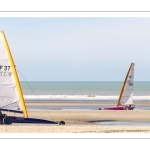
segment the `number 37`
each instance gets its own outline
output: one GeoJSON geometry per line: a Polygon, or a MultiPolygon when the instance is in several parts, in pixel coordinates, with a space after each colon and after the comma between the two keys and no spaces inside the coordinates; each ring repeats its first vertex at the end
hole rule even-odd
{"type": "Polygon", "coordinates": [[[8,70],[9,71],[10,70],[10,66],[4,66],[4,70],[7,71],[8,70]]]}

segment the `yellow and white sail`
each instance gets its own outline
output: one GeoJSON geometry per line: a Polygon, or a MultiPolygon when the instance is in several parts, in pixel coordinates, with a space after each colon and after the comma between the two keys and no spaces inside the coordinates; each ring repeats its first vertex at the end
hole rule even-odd
{"type": "Polygon", "coordinates": [[[23,112],[26,118],[28,116],[24,100],[20,84],[16,70],[12,56],[4,33],[3,30],[0,34],[0,110],[10,111],[19,112],[23,112]]]}
{"type": "Polygon", "coordinates": [[[131,63],[131,64],[128,71],[123,84],[120,94],[117,104],[117,106],[122,105],[132,105],[133,103],[133,90],[134,74],[134,63],[131,63]]]}

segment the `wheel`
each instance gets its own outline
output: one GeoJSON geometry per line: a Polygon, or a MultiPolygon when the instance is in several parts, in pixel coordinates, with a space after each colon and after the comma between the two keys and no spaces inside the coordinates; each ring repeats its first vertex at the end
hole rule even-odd
{"type": "Polygon", "coordinates": [[[7,116],[6,115],[3,119],[3,124],[8,125],[12,124],[12,118],[7,116]]]}
{"type": "Polygon", "coordinates": [[[100,107],[98,110],[102,110],[100,107]]]}
{"type": "Polygon", "coordinates": [[[59,124],[60,125],[65,125],[65,122],[64,121],[60,121],[59,124]]]}
{"type": "Polygon", "coordinates": [[[128,106],[125,106],[125,110],[129,110],[128,106]]]}

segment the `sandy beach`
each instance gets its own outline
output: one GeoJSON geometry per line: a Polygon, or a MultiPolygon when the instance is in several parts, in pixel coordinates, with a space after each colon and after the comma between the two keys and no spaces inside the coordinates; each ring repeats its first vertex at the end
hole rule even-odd
{"type": "Polygon", "coordinates": [[[150,132],[150,126],[128,125],[108,125],[96,124],[96,122],[113,121],[139,121],[144,122],[142,121],[150,122],[150,118],[149,115],[150,114],[150,110],[129,110],[119,111],[99,110],[51,110],[49,111],[28,111],[29,115],[29,117],[33,117],[38,118],[51,120],[58,121],[64,120],[66,123],[66,125],[57,125],[29,124],[15,124],[15,123],[11,125],[1,125],[0,132],[3,133],[53,133],[92,133],[108,133],[129,132],[150,132]]]}

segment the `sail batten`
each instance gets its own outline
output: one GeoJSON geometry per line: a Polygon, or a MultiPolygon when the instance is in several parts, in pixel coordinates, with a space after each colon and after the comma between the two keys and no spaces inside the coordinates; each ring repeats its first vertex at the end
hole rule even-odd
{"type": "Polygon", "coordinates": [[[21,110],[24,114],[25,117],[29,117],[28,116],[24,100],[21,87],[20,84],[17,73],[12,56],[4,33],[3,30],[0,35],[0,56],[1,54],[0,61],[0,108],[1,110],[4,109],[11,111],[16,111],[21,110]],[[7,104],[8,106],[9,107],[5,108],[7,104]]]}
{"type": "Polygon", "coordinates": [[[5,111],[10,112],[21,113],[22,115],[23,111],[20,111],[7,109],[0,108],[0,111],[5,111]]]}

